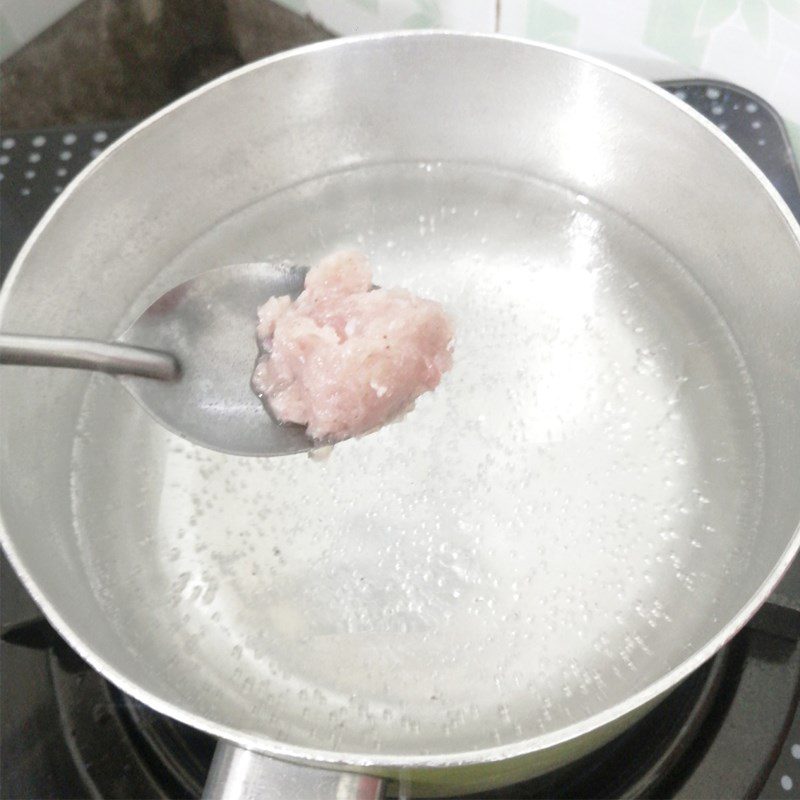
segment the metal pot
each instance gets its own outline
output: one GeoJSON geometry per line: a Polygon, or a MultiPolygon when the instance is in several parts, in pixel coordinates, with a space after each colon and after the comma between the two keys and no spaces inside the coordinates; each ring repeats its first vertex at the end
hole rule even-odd
{"type": "Polygon", "coordinates": [[[326,42],[251,64],[189,95],[135,128],[82,173],[59,198],[23,248],[0,295],[1,330],[112,339],[167,286],[220,263],[280,258],[306,264],[341,245],[361,246],[372,255],[380,285],[403,285],[443,301],[457,323],[456,369],[405,421],[336,448],[330,461],[243,459],[197,450],[159,428],[109,378],[3,367],[0,400],[2,542],[17,572],[55,627],[79,653],[125,693],[223,740],[207,794],[247,793],[268,773],[279,793],[379,793],[381,776],[398,779],[405,793],[446,794],[510,783],[568,762],[612,737],[717,651],[758,609],[798,550],[800,442],[800,231],[775,191],[741,152],[705,121],[660,90],[615,68],[558,48],[487,36],[416,32],[326,42]]]}

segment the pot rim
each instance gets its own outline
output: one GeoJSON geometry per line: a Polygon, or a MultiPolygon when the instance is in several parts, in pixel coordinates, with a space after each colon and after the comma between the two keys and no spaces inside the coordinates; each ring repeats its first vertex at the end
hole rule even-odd
{"type": "MultiPolygon", "coordinates": [[[[350,770],[390,769],[395,770],[445,769],[507,760],[553,749],[605,727],[629,715],[667,692],[714,655],[740,631],[772,592],[800,550],[800,521],[781,556],[760,587],[720,631],[674,669],[622,701],[579,722],[548,733],[514,742],[470,751],[422,755],[391,755],[324,750],[284,743],[262,735],[239,730],[194,713],[143,688],[96,654],[73,630],[55,606],[29,575],[0,517],[0,542],[19,578],[55,629],[82,658],[118,688],[156,711],[197,729],[245,748],[298,763],[350,770]]],[[[276,62],[328,49],[351,46],[355,44],[405,39],[482,39],[502,41],[513,45],[547,50],[568,56],[631,81],[689,116],[736,156],[752,174],[777,207],[797,245],[800,263],[800,226],[778,192],[761,171],[735,143],[702,115],[655,84],[602,60],[567,48],[507,35],[434,30],[420,31],[394,31],[337,38],[292,49],[252,62],[215,79],[173,102],[138,124],[112,144],[78,174],[43,216],[17,255],[0,292],[0,324],[14,284],[39,236],[81,183],[113,153],[130,139],[176,109],[227,82],[276,62]]]]}

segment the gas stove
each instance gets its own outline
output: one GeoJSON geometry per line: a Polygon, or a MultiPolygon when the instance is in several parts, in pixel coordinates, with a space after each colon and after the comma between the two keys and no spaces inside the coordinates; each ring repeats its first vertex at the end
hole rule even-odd
{"type": "MultiPolygon", "coordinates": [[[[694,673],[636,725],[599,750],[558,771],[481,796],[495,798],[701,798],[800,797],[800,563],[798,559],[763,609],[721,653],[694,673]]],[[[2,677],[2,710],[0,794],[3,798],[192,798],[200,795],[216,743],[210,737],[153,711],[116,689],[77,656],[46,622],[3,557],[0,563],[0,673],[2,677]]],[[[17,251],[52,201],[74,175],[131,126],[128,122],[100,126],[13,132],[0,136],[0,268],[4,278],[17,251]]],[[[734,85],[703,80],[665,82],[664,88],[705,115],[736,142],[763,170],[800,221],[800,177],[782,122],[773,109],[761,99],[734,85]]]]}

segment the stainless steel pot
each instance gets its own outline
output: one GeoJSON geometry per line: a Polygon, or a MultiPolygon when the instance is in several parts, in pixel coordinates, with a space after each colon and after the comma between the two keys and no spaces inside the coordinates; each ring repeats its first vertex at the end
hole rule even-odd
{"type": "Polygon", "coordinates": [[[419,32],[317,44],[245,67],[171,105],[110,148],[61,195],[21,252],[0,297],[1,330],[111,339],[168,285],[217,264],[278,258],[307,263],[340,245],[362,246],[372,255],[380,285],[400,284],[445,302],[457,325],[456,368],[403,422],[337,448],[330,461],[241,459],[192,448],[159,428],[108,378],[4,366],[0,394],[2,543],[18,573],[56,628],[101,673],[138,700],[223,739],[208,794],[220,797],[271,772],[300,794],[379,792],[380,782],[299,769],[296,764],[398,779],[405,793],[446,794],[512,782],[567,762],[610,738],[720,648],[759,607],[797,551],[800,513],[800,232],[780,199],[756,168],[712,126],[658,89],[612,67],[567,51],[496,37],[419,32]]]}

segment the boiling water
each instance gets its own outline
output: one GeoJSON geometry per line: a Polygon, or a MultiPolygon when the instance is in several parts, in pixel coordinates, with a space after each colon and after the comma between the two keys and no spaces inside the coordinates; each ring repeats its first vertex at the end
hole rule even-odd
{"type": "Polygon", "coordinates": [[[194,447],[161,430],[114,382],[97,378],[91,384],[75,449],[73,487],[76,524],[96,589],[132,650],[164,676],[165,692],[204,717],[287,742],[374,753],[456,752],[551,732],[608,708],[678,665],[705,640],[731,557],[735,532],[757,519],[760,488],[760,457],[756,413],[738,353],[721,318],[687,272],[649,236],[609,210],[562,188],[489,170],[446,164],[392,165],[332,175],[282,191],[228,217],[169,264],[141,304],[190,274],[225,263],[280,258],[306,264],[341,246],[361,247],[372,257],[378,285],[401,286],[444,303],[457,328],[454,370],[405,419],[363,439],[339,444],[326,462],[299,456],[265,460],[232,457],[194,447]]]}

